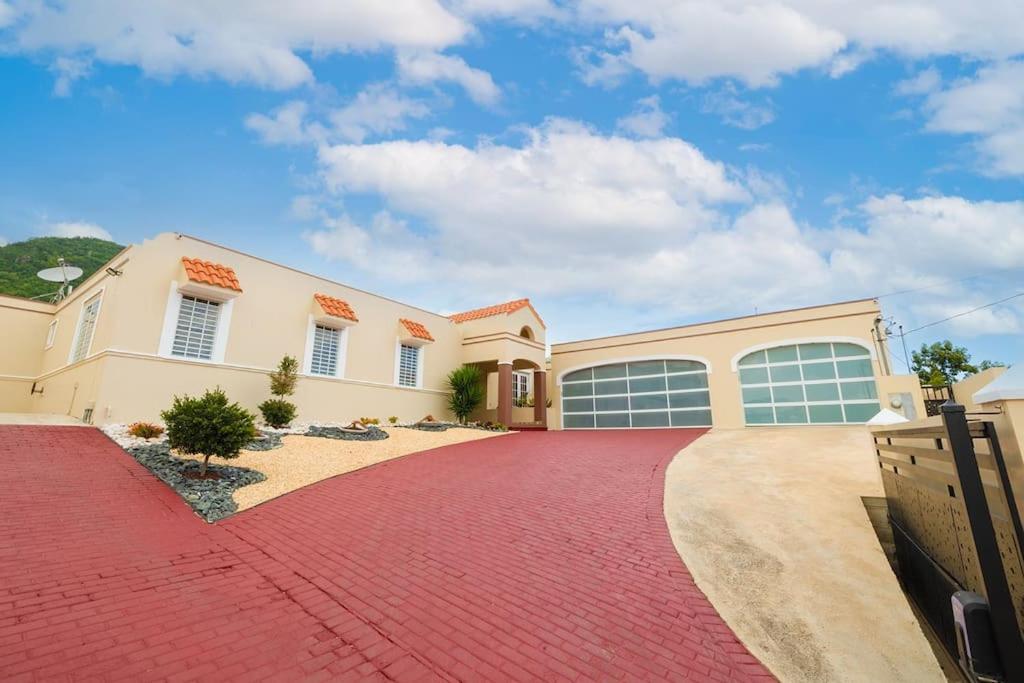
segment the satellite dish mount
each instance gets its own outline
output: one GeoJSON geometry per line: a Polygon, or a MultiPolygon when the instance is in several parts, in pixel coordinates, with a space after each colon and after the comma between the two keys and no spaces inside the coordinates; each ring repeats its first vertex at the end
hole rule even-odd
{"type": "Polygon", "coordinates": [[[82,277],[83,269],[66,264],[65,260],[61,256],[58,260],[58,267],[43,269],[37,273],[37,277],[48,282],[61,283],[57,291],[41,295],[33,298],[49,298],[50,302],[57,303],[69,296],[73,290],[72,281],[82,277]]]}

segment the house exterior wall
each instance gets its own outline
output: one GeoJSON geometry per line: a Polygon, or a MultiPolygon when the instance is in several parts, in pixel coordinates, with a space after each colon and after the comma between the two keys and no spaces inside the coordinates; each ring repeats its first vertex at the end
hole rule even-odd
{"type": "MultiPolygon", "coordinates": [[[[868,299],[667,329],[552,345],[551,358],[553,427],[561,427],[561,377],[569,371],[598,364],[638,359],[681,357],[704,361],[707,366],[713,424],[717,427],[733,428],[745,426],[740,381],[734,363],[745,353],[759,348],[812,341],[855,341],[870,350],[876,383],[886,376],[887,351],[873,341],[872,331],[880,310],[876,300],[868,299]]],[[[879,400],[885,405],[887,395],[883,386],[879,386],[879,400]]],[[[913,391],[916,383],[900,383],[899,388],[913,391]]]]}
{"type": "Polygon", "coordinates": [[[41,354],[53,312],[53,305],[0,295],[0,371],[0,412],[30,412],[30,387],[41,368],[41,354]]]}
{"type": "MultiPolygon", "coordinates": [[[[346,330],[343,377],[302,376],[292,399],[298,406],[300,420],[346,421],[361,416],[415,420],[427,414],[447,417],[445,376],[464,360],[463,331],[446,317],[187,236],[167,232],[123,251],[109,264],[122,273],[114,277],[102,270],[81,284],[70,297],[56,305],[5,297],[0,298],[0,322],[7,342],[0,351],[0,411],[65,413],[80,418],[91,407],[94,424],[159,419],[159,411],[167,407],[175,394],[195,394],[217,385],[251,411],[269,396],[268,374],[286,354],[296,357],[303,368],[315,292],[346,300],[360,319],[346,330]],[[161,357],[161,339],[174,287],[182,278],[181,257],[199,258],[234,268],[243,291],[232,300],[224,356],[221,363],[161,357]],[[400,317],[423,323],[435,339],[421,347],[422,379],[420,388],[396,387],[396,356],[399,340],[410,336],[399,321],[400,317]],[[72,363],[70,356],[84,303],[99,295],[102,301],[88,357],[72,363]],[[50,321],[58,320],[53,347],[43,348],[50,321]],[[29,389],[35,380],[44,393],[31,395],[29,389]]],[[[493,333],[509,333],[509,324],[490,324],[493,333]]]]}

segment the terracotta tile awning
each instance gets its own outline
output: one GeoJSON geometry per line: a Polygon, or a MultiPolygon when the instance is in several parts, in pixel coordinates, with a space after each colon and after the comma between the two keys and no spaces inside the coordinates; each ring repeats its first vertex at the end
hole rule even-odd
{"type": "Polygon", "coordinates": [[[407,319],[401,318],[400,322],[414,338],[430,341],[435,341],[431,334],[423,324],[407,319]]]}
{"type": "Polygon", "coordinates": [[[358,323],[358,319],[354,311],[348,303],[341,299],[318,293],[313,296],[315,300],[327,315],[348,320],[358,323]]]}
{"type": "Polygon", "coordinates": [[[183,256],[182,261],[188,279],[198,283],[211,285],[240,292],[242,292],[237,276],[232,268],[221,264],[183,256]]]}
{"type": "Polygon", "coordinates": [[[499,304],[454,314],[448,316],[450,320],[456,323],[460,323],[504,314],[507,315],[515,312],[523,308],[528,307],[542,324],[545,325],[537,312],[533,307],[528,298],[524,298],[499,304]]]}

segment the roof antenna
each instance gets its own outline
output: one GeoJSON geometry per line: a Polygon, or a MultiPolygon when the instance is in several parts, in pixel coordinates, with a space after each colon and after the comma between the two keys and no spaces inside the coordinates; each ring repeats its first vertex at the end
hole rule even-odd
{"type": "Polygon", "coordinates": [[[69,296],[74,288],[70,283],[83,275],[83,269],[66,264],[65,259],[61,256],[58,260],[58,266],[41,270],[37,273],[37,277],[48,282],[61,283],[57,291],[39,295],[31,298],[38,299],[49,297],[50,303],[58,303],[69,296]]]}

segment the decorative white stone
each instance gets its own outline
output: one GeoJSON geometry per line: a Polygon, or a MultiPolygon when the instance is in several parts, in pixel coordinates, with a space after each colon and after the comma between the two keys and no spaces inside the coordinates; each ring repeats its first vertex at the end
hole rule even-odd
{"type": "Polygon", "coordinates": [[[1024,399],[1024,370],[1019,364],[1010,368],[996,379],[976,392],[972,398],[975,404],[980,404],[1005,400],[1019,400],[1024,399]]]}
{"type": "Polygon", "coordinates": [[[883,409],[867,422],[866,424],[871,426],[878,425],[887,425],[903,423],[910,421],[907,418],[900,414],[888,409],[883,409]]]}

